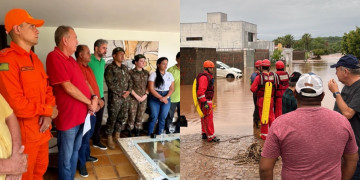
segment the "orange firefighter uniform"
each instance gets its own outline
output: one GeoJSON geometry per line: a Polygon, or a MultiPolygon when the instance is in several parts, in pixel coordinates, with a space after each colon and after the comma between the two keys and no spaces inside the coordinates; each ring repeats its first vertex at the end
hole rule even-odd
{"type": "Polygon", "coordinates": [[[0,52],[0,92],[12,108],[19,122],[21,131],[22,143],[25,147],[24,153],[28,155],[28,167],[27,172],[23,174],[22,179],[41,179],[46,171],[48,166],[48,142],[51,138],[50,127],[43,133],[40,132],[41,125],[39,123],[40,116],[51,116],[55,102],[55,97],[53,96],[52,87],[49,86],[47,73],[46,74],[42,63],[34,52],[30,51],[29,53],[13,42],[11,42],[10,47],[1,51],[0,52]]]}

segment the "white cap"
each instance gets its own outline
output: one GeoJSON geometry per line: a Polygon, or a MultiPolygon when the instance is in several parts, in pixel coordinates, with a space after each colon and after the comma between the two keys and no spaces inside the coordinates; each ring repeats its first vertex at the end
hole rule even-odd
{"type": "Polygon", "coordinates": [[[322,81],[320,77],[313,73],[305,73],[307,74],[302,74],[296,84],[296,91],[303,96],[310,97],[315,97],[321,95],[323,92],[323,85],[322,81]],[[315,91],[315,93],[309,93],[301,91],[304,89],[311,89],[315,91]]]}

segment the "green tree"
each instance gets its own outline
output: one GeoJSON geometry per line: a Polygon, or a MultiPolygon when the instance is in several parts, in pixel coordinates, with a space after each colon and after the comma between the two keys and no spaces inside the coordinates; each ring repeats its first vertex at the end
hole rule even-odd
{"type": "Polygon", "coordinates": [[[341,52],[345,54],[352,54],[358,58],[359,60],[360,58],[360,28],[356,26],[356,30],[353,30],[348,33],[344,33],[344,35],[341,44],[341,52]]]}
{"type": "Polygon", "coordinates": [[[272,64],[276,62],[278,60],[282,59],[283,55],[282,57],[282,51],[278,49],[275,49],[271,57],[270,56],[271,62],[272,64]]]}
{"type": "Polygon", "coordinates": [[[313,51],[314,55],[318,56],[315,58],[317,59],[321,59],[320,55],[324,55],[326,53],[325,49],[314,49],[313,51]]]}
{"type": "Polygon", "coordinates": [[[311,46],[311,49],[326,49],[325,42],[325,40],[323,38],[319,37],[315,38],[312,40],[311,46]]]}
{"type": "Polygon", "coordinates": [[[277,45],[279,43],[283,44],[283,37],[278,37],[277,39],[273,40],[274,44],[277,45]]]}
{"type": "Polygon", "coordinates": [[[284,36],[283,39],[283,46],[286,48],[291,48],[293,46],[294,42],[294,37],[290,34],[288,34],[284,36]]]}
{"type": "Polygon", "coordinates": [[[307,50],[308,52],[309,48],[309,47],[311,43],[312,39],[311,34],[307,33],[306,33],[302,36],[301,41],[304,46],[304,50],[307,50]]]}

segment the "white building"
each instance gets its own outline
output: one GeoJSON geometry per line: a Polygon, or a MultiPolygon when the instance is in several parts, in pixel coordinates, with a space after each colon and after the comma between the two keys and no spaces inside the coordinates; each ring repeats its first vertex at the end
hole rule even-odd
{"type": "Polygon", "coordinates": [[[269,49],[271,53],[274,49],[274,43],[270,41],[259,41],[257,38],[257,26],[258,25],[243,21],[227,21],[227,14],[219,12],[212,13],[207,13],[207,22],[193,23],[181,23],[180,25],[181,47],[198,47],[217,48],[217,50],[223,50],[230,49],[228,50],[259,49],[269,49]]]}

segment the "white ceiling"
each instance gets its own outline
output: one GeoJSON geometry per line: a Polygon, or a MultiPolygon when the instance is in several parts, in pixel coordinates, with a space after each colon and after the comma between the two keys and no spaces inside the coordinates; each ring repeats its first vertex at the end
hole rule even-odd
{"type": "Polygon", "coordinates": [[[4,24],[4,16],[10,9],[17,8],[25,9],[35,18],[46,20],[44,26],[55,27],[62,25],[69,25],[75,28],[108,29],[128,30],[147,31],[176,32],[180,32],[180,0],[94,0],[96,1],[90,0],[0,0],[0,24],[4,24]]]}

